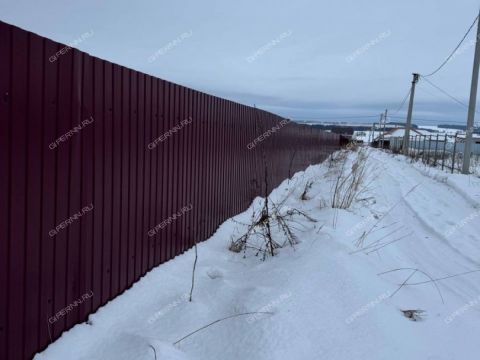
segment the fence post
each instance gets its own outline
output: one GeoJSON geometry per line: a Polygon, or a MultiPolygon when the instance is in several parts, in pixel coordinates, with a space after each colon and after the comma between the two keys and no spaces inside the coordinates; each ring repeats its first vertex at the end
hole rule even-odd
{"type": "Polygon", "coordinates": [[[415,146],[414,150],[415,160],[419,159],[418,158],[418,135],[415,135],[415,146]]]}
{"type": "Polygon", "coordinates": [[[422,148],[423,152],[422,153],[422,162],[425,163],[425,156],[426,150],[425,152],[426,146],[426,135],[423,135],[423,143],[422,148]]]}
{"type": "Polygon", "coordinates": [[[416,150],[416,160],[418,160],[420,153],[421,136],[419,135],[417,135],[418,141],[417,139],[416,150]]]}
{"type": "Polygon", "coordinates": [[[427,165],[430,165],[430,153],[432,146],[432,136],[431,134],[428,138],[428,150],[427,165]]]}
{"type": "Polygon", "coordinates": [[[415,150],[416,144],[415,146],[416,140],[416,136],[413,136],[413,141],[411,143],[413,144],[411,154],[412,158],[416,157],[415,156],[415,150]]]}
{"type": "Polygon", "coordinates": [[[444,170],[444,164],[445,158],[446,148],[447,138],[447,134],[445,134],[444,146],[443,146],[442,163],[442,170],[444,170]]]}
{"type": "Polygon", "coordinates": [[[414,137],[412,153],[414,159],[416,156],[416,147],[417,135],[414,136],[414,137]]]}
{"type": "Polygon", "coordinates": [[[425,141],[424,156],[424,163],[427,163],[428,161],[428,154],[426,145],[426,141],[428,136],[426,134],[425,137],[425,141]]]}
{"type": "Polygon", "coordinates": [[[452,160],[452,171],[451,171],[453,174],[454,170],[455,162],[456,152],[457,136],[458,134],[456,133],[455,135],[454,144],[452,160]]]}
{"type": "Polygon", "coordinates": [[[417,145],[417,156],[416,154],[417,161],[420,157],[421,149],[421,142],[422,138],[420,134],[419,137],[417,145]]]}
{"type": "Polygon", "coordinates": [[[437,163],[437,155],[438,145],[439,135],[438,132],[436,138],[435,150],[434,161],[434,165],[432,166],[436,167],[437,163]]]}

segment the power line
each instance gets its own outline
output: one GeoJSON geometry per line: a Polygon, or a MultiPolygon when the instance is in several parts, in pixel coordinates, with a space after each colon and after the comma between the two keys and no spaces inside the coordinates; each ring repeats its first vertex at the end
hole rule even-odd
{"type": "MultiPolygon", "coordinates": [[[[421,91],[424,91],[434,97],[439,99],[441,98],[437,96],[430,92],[426,90],[426,87],[421,87],[419,88],[423,90],[421,91]]],[[[478,119],[475,123],[475,124],[479,123],[479,121],[478,119]]],[[[475,112],[480,114],[480,112],[477,111],[475,112]]],[[[476,124],[475,126],[477,126],[476,124]]],[[[463,122],[462,123],[463,125],[463,122]]]]}
{"type": "Polygon", "coordinates": [[[463,102],[447,92],[448,91],[444,90],[438,86],[436,85],[428,79],[423,76],[421,77],[426,81],[432,86],[457,103],[461,105],[466,108],[468,108],[468,105],[463,102]]]}
{"type": "Polygon", "coordinates": [[[409,89],[409,90],[402,101],[400,105],[394,112],[390,114],[390,116],[399,112],[403,107],[411,92],[411,89],[409,89]]]}
{"type": "Polygon", "coordinates": [[[425,75],[422,75],[423,78],[432,76],[445,66],[452,57],[453,56],[464,41],[474,26],[477,21],[479,17],[477,16],[474,21],[469,28],[458,44],[448,57],[445,60],[438,68],[429,74],[425,75]]]}
{"type": "Polygon", "coordinates": [[[430,91],[430,87],[427,87],[427,85],[423,85],[420,81],[418,89],[420,89],[422,92],[427,94],[439,101],[440,101],[443,103],[445,102],[445,98],[441,95],[443,94],[438,94],[438,92],[434,92],[430,91]]]}

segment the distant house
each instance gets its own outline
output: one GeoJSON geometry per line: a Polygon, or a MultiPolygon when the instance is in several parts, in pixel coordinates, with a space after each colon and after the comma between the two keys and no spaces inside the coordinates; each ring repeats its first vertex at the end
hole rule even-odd
{"type": "Polygon", "coordinates": [[[357,143],[360,144],[361,144],[368,141],[368,136],[369,132],[365,131],[354,131],[354,133],[352,136],[352,140],[357,143]]]}
{"type": "MultiPolygon", "coordinates": [[[[404,138],[405,134],[405,128],[403,127],[398,127],[389,130],[385,133],[383,137],[384,145],[385,148],[389,148],[391,138],[404,138]]],[[[412,128],[411,130],[410,128],[410,136],[423,135],[421,136],[431,134],[427,131],[425,131],[417,129],[412,128]]],[[[382,139],[382,135],[381,134],[377,136],[376,136],[372,143],[373,148],[374,147],[379,147],[381,143],[382,139]]]]}
{"type": "MultiPolygon", "coordinates": [[[[455,151],[457,153],[463,153],[465,146],[465,134],[457,134],[454,136],[450,134],[431,133],[430,131],[415,129],[411,129],[409,148],[422,152],[434,152],[443,149],[450,153],[455,151]]],[[[405,133],[405,128],[398,128],[385,133],[384,140],[384,147],[394,151],[400,151],[403,146],[403,140],[405,133]]],[[[473,155],[480,155],[480,136],[476,134],[473,134],[473,145],[471,151],[473,155]]],[[[378,136],[375,140],[373,146],[379,146],[381,142],[381,136],[378,136]]]]}

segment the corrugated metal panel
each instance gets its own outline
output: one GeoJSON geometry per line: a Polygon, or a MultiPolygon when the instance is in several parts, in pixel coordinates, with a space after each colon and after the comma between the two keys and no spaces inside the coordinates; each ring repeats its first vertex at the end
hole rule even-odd
{"type": "Polygon", "coordinates": [[[290,123],[250,150],[246,145],[283,120],[278,116],[177,85],[116,65],[0,22],[0,199],[0,288],[4,296],[0,298],[0,359],[28,359],[75,324],[86,320],[88,315],[132,285],[143,274],[210,236],[221,222],[246,208],[255,196],[264,194],[264,163],[269,167],[269,190],[291,174],[323,159],[339,147],[340,137],[301,125],[290,123]],[[176,219],[152,236],[148,232],[175,215],[176,219]],[[59,50],[64,53],[52,58],[59,50]]]}

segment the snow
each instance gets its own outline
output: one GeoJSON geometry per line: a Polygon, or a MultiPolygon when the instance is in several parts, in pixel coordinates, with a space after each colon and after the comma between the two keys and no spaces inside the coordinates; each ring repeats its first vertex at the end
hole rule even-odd
{"type": "MultiPolygon", "coordinates": [[[[385,133],[385,138],[398,137],[404,137],[405,135],[405,128],[397,128],[385,133]]],[[[411,133],[410,131],[411,136],[422,135],[432,135],[432,133],[424,130],[416,129],[411,129],[411,133]]]]}
{"type": "MultiPolygon", "coordinates": [[[[405,129],[403,128],[399,128],[389,132],[385,133],[385,138],[394,137],[404,137],[405,133],[405,129]]],[[[411,131],[412,135],[414,135],[418,134],[413,128],[411,131]]]]}
{"type": "Polygon", "coordinates": [[[419,128],[429,130],[431,130],[430,134],[435,133],[446,134],[450,136],[454,136],[456,134],[460,133],[464,133],[464,131],[458,129],[454,129],[448,128],[439,127],[436,125],[419,125],[419,128]]]}
{"type": "MultiPolygon", "coordinates": [[[[452,137],[456,135],[460,138],[465,138],[465,132],[464,130],[445,128],[440,127],[436,126],[430,126],[420,125],[419,127],[419,131],[421,131],[423,135],[434,135],[437,133],[441,134],[442,136],[446,134],[450,137],[452,137]],[[422,129],[427,129],[425,130],[420,130],[422,129]]],[[[471,135],[474,136],[472,137],[478,139],[480,138],[480,134],[476,133],[475,133],[471,135]]],[[[478,128],[478,126],[475,127],[478,128]]]]}
{"type": "MultiPolygon", "coordinates": [[[[261,207],[263,199],[257,198],[247,211],[225,222],[209,240],[198,245],[198,258],[193,302],[188,302],[194,253],[192,249],[151,271],[126,292],[91,315],[88,323],[77,325],[35,357],[36,360],[93,359],[155,359],[171,360],[202,359],[331,359],[336,360],[367,359],[478,360],[478,335],[480,331],[480,271],[428,283],[399,287],[403,282],[417,283],[480,269],[480,239],[478,233],[478,221],[480,217],[480,178],[448,173],[418,164],[411,164],[408,159],[371,149],[369,153],[367,188],[349,210],[329,208],[338,166],[329,167],[329,162],[309,167],[305,172],[300,172],[273,191],[270,198],[278,202],[288,196],[285,207],[300,209],[316,219],[316,223],[300,220],[296,233],[301,242],[293,248],[288,246],[279,250],[277,255],[263,261],[252,251],[233,253],[228,250],[231,239],[241,235],[254,210],[261,207]],[[215,323],[174,344],[188,334],[221,318],[251,312],[263,313],[237,316],[215,323]],[[417,322],[407,318],[401,310],[423,310],[417,322]],[[310,179],[314,181],[306,200],[299,199],[310,179]],[[355,245],[361,236],[371,229],[361,248],[355,245]],[[400,268],[407,269],[378,274],[400,268]]],[[[353,160],[356,153],[351,153],[348,159],[353,160]]]]}
{"type": "MultiPolygon", "coordinates": [[[[372,138],[372,132],[373,134],[373,139],[377,140],[381,137],[382,131],[370,131],[367,130],[363,131],[354,131],[353,139],[358,141],[362,141],[367,144],[372,138]]],[[[395,128],[387,127],[384,135],[386,140],[392,137],[404,137],[405,129],[401,127],[399,128],[395,128]]],[[[411,128],[411,136],[420,135],[433,135],[433,133],[428,131],[414,128],[411,128]]]]}

